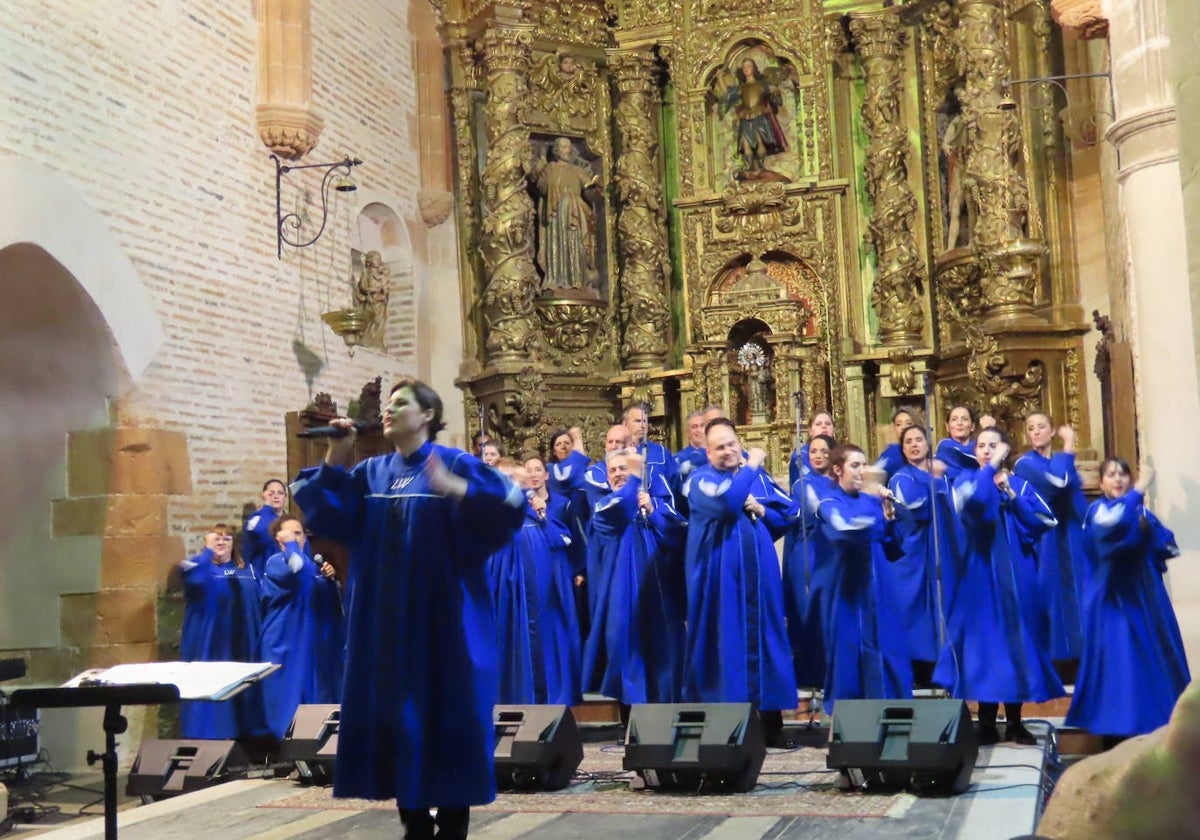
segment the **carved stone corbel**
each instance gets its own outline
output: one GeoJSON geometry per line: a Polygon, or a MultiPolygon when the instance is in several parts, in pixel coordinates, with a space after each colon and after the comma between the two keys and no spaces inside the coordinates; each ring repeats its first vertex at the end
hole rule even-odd
{"type": "Polygon", "coordinates": [[[311,61],[311,13],[309,0],[255,0],[258,49],[256,121],[261,141],[281,158],[292,160],[302,157],[315,147],[323,127],[323,121],[312,108],[311,61]]]}

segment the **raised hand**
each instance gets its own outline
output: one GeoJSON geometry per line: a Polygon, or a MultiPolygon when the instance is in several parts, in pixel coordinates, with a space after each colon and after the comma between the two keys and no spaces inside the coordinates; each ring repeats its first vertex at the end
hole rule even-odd
{"type": "Polygon", "coordinates": [[[1155,472],[1148,462],[1143,461],[1139,466],[1137,482],[1135,484],[1135,489],[1144,494],[1153,483],[1155,476],[1155,472]]]}
{"type": "Polygon", "coordinates": [[[944,477],[947,471],[947,465],[939,459],[934,458],[931,462],[931,475],[935,478],[940,478],[944,477]]]}
{"type": "Polygon", "coordinates": [[[755,447],[748,450],[747,454],[746,465],[756,469],[760,467],[764,464],[767,457],[766,451],[759,447],[755,447]]]}
{"type": "Polygon", "coordinates": [[[995,469],[999,470],[1008,455],[1010,451],[1010,446],[1002,441],[997,443],[990,459],[990,465],[995,469]]]}
{"type": "Polygon", "coordinates": [[[336,466],[351,467],[354,462],[354,452],[357,435],[357,429],[352,419],[344,417],[337,417],[330,421],[329,425],[343,429],[347,432],[344,436],[328,438],[325,463],[336,466]]]}
{"type": "Polygon", "coordinates": [[[467,490],[467,480],[452,473],[436,454],[431,454],[423,467],[427,483],[432,491],[444,497],[459,499],[465,497],[467,490]]]}
{"type": "Polygon", "coordinates": [[[1076,439],[1076,432],[1070,425],[1063,425],[1057,431],[1058,436],[1063,442],[1063,451],[1066,453],[1072,453],[1075,451],[1076,439]]]}
{"type": "Polygon", "coordinates": [[[545,500],[538,496],[535,495],[529,498],[529,504],[539,518],[545,518],[547,506],[547,504],[545,500]]]}
{"type": "Polygon", "coordinates": [[[640,479],[644,478],[644,472],[645,458],[641,455],[630,449],[629,453],[624,456],[626,460],[630,475],[638,477],[640,479]]]}
{"type": "Polygon", "coordinates": [[[989,414],[982,414],[978,421],[978,426],[980,430],[991,428],[995,428],[997,424],[995,417],[989,414]]]}

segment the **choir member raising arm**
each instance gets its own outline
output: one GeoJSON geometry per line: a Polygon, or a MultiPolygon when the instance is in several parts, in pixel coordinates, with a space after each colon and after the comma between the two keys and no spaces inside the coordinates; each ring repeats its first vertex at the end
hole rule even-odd
{"type": "Polygon", "coordinates": [[[949,688],[954,698],[979,700],[980,744],[994,744],[1000,739],[996,719],[1000,702],[1006,709],[1006,739],[1032,745],[1036,741],[1020,721],[1022,702],[1041,702],[1064,694],[1064,690],[1036,631],[1038,615],[1030,599],[1036,598],[1036,575],[1031,548],[1033,539],[1056,523],[1047,505],[1023,479],[1009,475],[1003,467],[1010,448],[1002,432],[990,427],[978,433],[975,449],[979,470],[961,472],[954,484],[955,504],[960,513],[964,537],[963,573],[947,613],[947,643],[935,668],[934,682],[949,688]]]}
{"type": "Polygon", "coordinates": [[[1108,458],[1101,467],[1102,498],[1090,505],[1083,532],[1094,562],[1094,575],[1084,595],[1084,622],[1087,629],[1074,695],[1066,722],[1095,734],[1118,738],[1147,733],[1165,724],[1190,677],[1177,620],[1163,581],[1167,560],[1179,554],[1174,537],[1145,506],[1145,495],[1154,475],[1146,463],[1139,468],[1137,483],[1132,486],[1129,466],[1122,459],[1108,458]]]}
{"type": "Polygon", "coordinates": [[[690,511],[686,549],[687,603],[688,614],[683,696],[686,702],[750,702],[764,714],[768,744],[782,744],[782,722],[778,711],[796,708],[797,692],[784,618],[782,583],[774,542],[797,516],[797,504],[761,469],[766,453],[753,448],[743,465],[742,447],[732,422],[720,417],[710,422],[705,433],[708,465],[693,470],[684,484],[690,511]]]}
{"type": "Polygon", "coordinates": [[[945,464],[932,458],[925,428],[914,425],[903,430],[899,443],[906,463],[895,472],[889,483],[897,509],[894,531],[900,557],[886,568],[896,594],[917,684],[927,684],[944,641],[944,617],[959,575],[962,541],[949,480],[945,476],[945,464]]]}
{"type": "Polygon", "coordinates": [[[1069,425],[1058,428],[1058,435],[1063,444],[1061,453],[1053,453],[1052,446],[1055,432],[1052,420],[1045,412],[1033,412],[1025,417],[1025,432],[1031,448],[1017,460],[1013,472],[1030,483],[1050,508],[1058,524],[1040,536],[1035,547],[1038,570],[1038,587],[1045,614],[1042,624],[1046,634],[1043,644],[1048,647],[1052,660],[1072,663],[1080,657],[1083,641],[1082,600],[1090,574],[1082,528],[1086,507],[1081,481],[1075,467],[1075,432],[1069,425]]]}
{"type": "Polygon", "coordinates": [[[345,543],[350,552],[347,604],[350,610],[334,795],[376,799],[395,798],[405,827],[416,836],[433,835],[430,807],[437,807],[441,835],[465,838],[470,806],[490,802],[495,796],[493,706],[497,690],[496,639],[485,563],[488,556],[510,540],[525,520],[526,496],[508,479],[470,454],[433,442],[442,424],[442,401],[435,391],[419,381],[404,379],[393,387],[383,411],[383,435],[396,447],[393,453],[368,459],[351,467],[354,434],[349,419],[332,421],[349,429],[346,439],[333,440],[325,465],[301,472],[292,491],[314,533],[345,543]]]}
{"type": "Polygon", "coordinates": [[[870,480],[865,452],[850,443],[837,446],[831,456],[834,489],[817,507],[823,533],[832,548],[833,576],[823,637],[826,650],[825,709],[832,714],[838,699],[911,697],[912,673],[894,597],[885,569],[888,514],[884,503],[892,495],[887,488],[870,480]]]}
{"type": "Polygon", "coordinates": [[[591,516],[592,531],[588,546],[588,567],[595,572],[589,580],[594,606],[583,658],[584,688],[589,691],[597,691],[618,700],[625,720],[630,704],[679,701],[684,639],[684,599],[682,576],[675,550],[685,523],[667,499],[657,498],[644,490],[645,463],[633,449],[613,451],[606,456],[607,480],[613,492],[597,500],[591,516]]]}
{"type": "MultiPolygon", "coordinates": [[[[179,655],[185,661],[259,661],[262,614],[258,580],[252,568],[237,555],[232,527],[218,523],[205,535],[203,551],[180,564],[185,608],[179,655]]],[[[180,709],[181,731],[184,738],[223,739],[268,735],[259,684],[255,684],[226,702],[184,701],[180,709]]]]}

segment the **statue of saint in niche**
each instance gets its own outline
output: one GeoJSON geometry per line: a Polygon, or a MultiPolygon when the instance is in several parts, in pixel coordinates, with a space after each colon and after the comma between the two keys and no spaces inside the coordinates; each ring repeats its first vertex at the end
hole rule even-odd
{"type": "Polygon", "coordinates": [[[790,177],[766,168],[766,159],[770,156],[787,152],[789,148],[787,138],[777,116],[785,103],[780,86],[792,79],[787,67],[760,68],[757,58],[746,56],[741,61],[735,74],[725,70],[717,79],[709,99],[717,108],[720,117],[724,118],[732,111],[736,120],[735,139],[737,153],[741,160],[741,168],[733,175],[738,181],[790,181],[790,177]]]}
{"type": "Polygon", "coordinates": [[[946,107],[938,113],[938,125],[941,130],[940,149],[940,163],[943,193],[943,216],[946,234],[945,249],[950,250],[968,245],[974,217],[967,193],[966,172],[967,133],[961,108],[956,98],[949,96],[946,107]]]}
{"type": "Polygon", "coordinates": [[[372,250],[364,254],[362,271],[354,285],[353,296],[356,308],[368,310],[372,313],[372,320],[359,342],[361,346],[384,350],[384,336],[387,318],[387,308],[390,292],[390,271],[382,259],[380,252],[372,250]]]}
{"type": "Polygon", "coordinates": [[[543,275],[542,290],[585,290],[599,295],[599,277],[596,264],[596,217],[584,193],[599,185],[599,178],[578,156],[570,138],[558,137],[551,143],[549,160],[539,159],[530,176],[539,198],[539,236],[537,263],[543,275]]]}

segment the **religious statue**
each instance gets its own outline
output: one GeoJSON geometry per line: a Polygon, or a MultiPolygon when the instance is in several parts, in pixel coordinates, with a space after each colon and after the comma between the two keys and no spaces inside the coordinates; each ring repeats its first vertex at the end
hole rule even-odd
{"type": "Polygon", "coordinates": [[[364,254],[362,271],[354,285],[353,294],[355,308],[370,311],[372,318],[359,343],[361,346],[384,350],[384,335],[387,318],[387,307],[390,291],[390,271],[383,261],[380,252],[372,250],[364,254]]]}
{"type": "Polygon", "coordinates": [[[788,151],[788,141],[777,117],[784,101],[779,84],[789,77],[784,67],[760,68],[755,57],[746,57],[741,62],[735,75],[726,71],[718,79],[712,95],[723,119],[732,109],[736,119],[735,142],[744,167],[734,175],[739,180],[789,181],[788,176],[766,169],[766,157],[788,151]]]}
{"type": "Polygon", "coordinates": [[[553,141],[550,150],[552,160],[540,159],[529,175],[539,196],[539,245],[537,253],[537,263],[543,274],[542,291],[565,289],[586,290],[599,295],[599,281],[595,250],[595,214],[585,196],[586,191],[599,185],[599,176],[578,160],[570,138],[560,137],[553,141]]]}
{"type": "Polygon", "coordinates": [[[948,120],[941,142],[941,147],[946,193],[946,249],[950,251],[969,240],[971,221],[969,206],[964,187],[966,139],[962,113],[956,113],[948,120]],[[963,226],[963,209],[967,209],[966,227],[963,226]]]}

